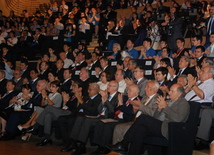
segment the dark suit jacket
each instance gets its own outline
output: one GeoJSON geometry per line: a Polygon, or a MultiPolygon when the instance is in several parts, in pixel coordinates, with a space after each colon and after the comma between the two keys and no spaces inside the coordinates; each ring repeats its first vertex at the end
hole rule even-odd
{"type": "MultiPolygon", "coordinates": [[[[164,86],[165,84],[168,88],[169,90],[172,85],[174,83],[170,81],[166,81],[166,80],[159,86],[164,86]]],[[[162,91],[163,90],[158,89],[158,94],[163,96],[164,95],[162,91]]],[[[177,81],[177,80],[176,79],[176,81],[177,81]]]]}
{"type": "Polygon", "coordinates": [[[114,73],[116,72],[116,68],[109,66],[108,65],[105,69],[105,70],[102,71],[109,72],[111,75],[111,80],[114,80],[114,73]]]}
{"type": "Polygon", "coordinates": [[[105,118],[114,118],[114,110],[116,107],[118,103],[118,96],[119,92],[117,92],[111,100],[112,101],[106,100],[102,105],[101,103],[98,107],[98,111],[99,113],[103,111],[101,110],[105,107],[106,108],[105,113],[104,119],[105,118]]]}
{"type": "Polygon", "coordinates": [[[36,86],[39,80],[40,80],[42,79],[38,78],[37,79],[34,83],[31,79],[29,83],[30,84],[33,92],[37,91],[36,90],[36,86]]]}
{"type": "Polygon", "coordinates": [[[95,70],[96,67],[100,67],[101,69],[100,62],[98,59],[95,64],[92,65],[91,69],[92,71],[95,70]]]}
{"type": "Polygon", "coordinates": [[[30,79],[30,70],[27,68],[22,74],[22,78],[25,78],[30,79]]]}
{"type": "Polygon", "coordinates": [[[71,84],[71,80],[70,78],[67,82],[63,83],[62,84],[60,87],[60,92],[63,92],[64,91],[69,94],[70,92],[71,84]]]}
{"type": "Polygon", "coordinates": [[[39,74],[39,78],[43,80],[48,80],[48,76],[49,70],[46,70],[43,74],[39,74]]]}
{"type": "Polygon", "coordinates": [[[0,91],[0,95],[3,96],[6,92],[6,87],[7,79],[3,79],[0,83],[0,89],[1,87],[0,91]]]}
{"type": "Polygon", "coordinates": [[[83,62],[78,66],[76,66],[76,70],[81,70],[82,68],[87,66],[87,64],[85,60],[84,62],[83,62]]]}
{"type": "Polygon", "coordinates": [[[61,83],[64,81],[63,72],[64,74],[64,68],[60,69],[57,73],[57,68],[55,71],[56,74],[61,83]]]}
{"type": "Polygon", "coordinates": [[[96,116],[100,113],[98,113],[98,109],[99,103],[100,105],[102,101],[101,96],[102,95],[98,94],[97,95],[94,99],[90,99],[90,97],[87,97],[85,101],[77,108],[82,109],[83,109],[83,113],[86,115],[91,116],[96,116]]]}
{"type": "Polygon", "coordinates": [[[17,91],[13,91],[11,92],[2,98],[0,100],[0,110],[2,110],[9,106],[9,102],[12,98],[18,94],[18,92],[17,91]]]}
{"type": "Polygon", "coordinates": [[[20,92],[21,92],[23,83],[23,78],[22,78],[18,81],[16,83],[14,79],[13,79],[16,84],[15,89],[15,91],[20,92]]]}

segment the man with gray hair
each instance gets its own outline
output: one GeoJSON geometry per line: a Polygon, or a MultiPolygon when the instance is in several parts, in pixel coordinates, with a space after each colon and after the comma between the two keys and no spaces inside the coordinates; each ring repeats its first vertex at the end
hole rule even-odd
{"type": "Polygon", "coordinates": [[[196,80],[198,79],[189,74],[188,77],[188,85],[186,89],[184,91],[188,93],[185,96],[186,100],[189,101],[194,101],[202,103],[212,103],[212,99],[214,94],[214,78],[213,80],[214,74],[214,67],[208,66],[203,68],[202,68],[200,73],[199,74],[199,81],[196,80]]]}
{"type": "MultiPolygon", "coordinates": [[[[136,100],[130,103],[139,109],[135,109],[135,116],[136,118],[140,116],[142,114],[146,114],[152,116],[153,116],[155,111],[158,107],[158,105],[156,104],[157,96],[158,98],[159,94],[157,94],[159,87],[159,86],[158,82],[154,81],[148,81],[145,88],[145,96],[144,96],[141,101],[139,98],[136,100]]],[[[123,135],[124,136],[126,132],[130,127],[133,123],[133,121],[131,122],[125,123],[117,125],[114,129],[113,140],[113,144],[115,144],[123,139],[123,135]]]]}

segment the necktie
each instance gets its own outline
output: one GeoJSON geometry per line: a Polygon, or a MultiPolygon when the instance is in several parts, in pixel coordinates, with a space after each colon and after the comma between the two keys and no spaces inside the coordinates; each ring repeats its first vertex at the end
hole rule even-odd
{"type": "Polygon", "coordinates": [[[110,94],[108,100],[109,102],[112,98],[112,96],[110,94]]]}
{"type": "Polygon", "coordinates": [[[182,70],[180,69],[177,75],[177,76],[181,75],[182,70]]]}
{"type": "Polygon", "coordinates": [[[127,107],[130,103],[131,99],[128,99],[126,103],[126,105],[127,107]]]}

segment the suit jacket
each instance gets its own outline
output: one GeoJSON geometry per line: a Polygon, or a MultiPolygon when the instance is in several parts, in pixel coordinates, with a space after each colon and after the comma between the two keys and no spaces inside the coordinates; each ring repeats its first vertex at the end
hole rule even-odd
{"type": "Polygon", "coordinates": [[[30,71],[28,67],[22,74],[22,78],[25,78],[30,79],[30,71]]]}
{"type": "Polygon", "coordinates": [[[197,77],[197,73],[195,69],[193,68],[188,67],[181,73],[185,75],[191,74],[195,77],[197,77]]]}
{"type": "Polygon", "coordinates": [[[102,70],[108,72],[111,74],[111,80],[114,80],[114,74],[116,71],[116,69],[114,67],[108,66],[104,69],[106,70],[102,70]]]}
{"type": "Polygon", "coordinates": [[[6,87],[7,79],[3,79],[0,83],[0,89],[1,87],[0,91],[0,95],[3,96],[6,92],[6,87]]]}
{"type": "Polygon", "coordinates": [[[61,68],[58,72],[56,68],[55,72],[57,76],[61,83],[62,82],[64,81],[63,72],[64,74],[64,68],[62,68],[62,70],[61,68]]]}
{"type": "Polygon", "coordinates": [[[58,91],[63,92],[64,91],[69,94],[70,93],[71,83],[71,79],[70,79],[64,83],[62,83],[61,87],[60,85],[60,90],[58,91]]]}
{"type": "Polygon", "coordinates": [[[95,70],[96,67],[100,67],[101,69],[100,62],[98,59],[95,64],[92,65],[91,69],[92,71],[95,70]]]}
{"type": "Polygon", "coordinates": [[[116,107],[118,103],[118,96],[119,92],[117,92],[111,100],[112,101],[106,100],[102,105],[101,103],[98,107],[98,111],[99,113],[102,112],[102,111],[104,107],[106,108],[104,118],[114,118],[114,110],[116,107]]]}
{"type": "Polygon", "coordinates": [[[49,70],[46,70],[43,74],[39,74],[39,78],[43,80],[48,80],[48,76],[49,70]]]}
{"type": "Polygon", "coordinates": [[[189,115],[190,108],[189,104],[186,100],[185,98],[181,97],[178,100],[174,101],[175,102],[171,105],[172,102],[171,101],[167,102],[169,103],[168,106],[160,111],[156,110],[154,116],[157,119],[163,121],[161,128],[162,135],[167,138],[168,138],[168,123],[171,122],[185,122],[187,119],[189,115]]]}
{"type": "Polygon", "coordinates": [[[18,94],[18,92],[17,91],[14,91],[10,92],[10,93],[6,95],[6,92],[5,94],[6,96],[3,95],[3,98],[0,99],[0,110],[2,110],[9,106],[9,102],[12,98],[18,94]]]}
{"type": "Polygon", "coordinates": [[[15,79],[13,79],[13,80],[16,84],[15,89],[15,91],[20,92],[21,92],[23,83],[23,78],[20,78],[20,80],[16,82],[15,81],[15,79]]]}
{"type": "MultiPolygon", "coordinates": [[[[174,83],[170,81],[166,81],[166,80],[159,86],[164,86],[165,84],[168,88],[169,90],[172,85],[174,83]]],[[[161,89],[158,89],[158,94],[163,96],[164,95],[161,89]]],[[[177,81],[177,80],[176,79],[176,81],[177,81]]]]}
{"type": "MultiPolygon", "coordinates": [[[[157,97],[160,95],[156,93],[149,101],[145,106],[145,104],[141,104],[139,108],[139,111],[141,111],[143,115],[144,114],[154,117],[153,116],[155,112],[158,108],[158,107],[157,103],[156,105],[157,97]]],[[[144,103],[145,99],[146,101],[147,96],[146,96],[142,98],[141,103],[144,103]]]]}
{"type": "Polygon", "coordinates": [[[39,80],[42,80],[39,78],[37,78],[37,80],[33,82],[31,79],[29,83],[30,84],[33,92],[37,91],[36,90],[36,87],[39,80]]]}
{"type": "Polygon", "coordinates": [[[145,95],[145,91],[146,83],[149,81],[144,77],[142,80],[137,83],[138,86],[140,90],[139,95],[139,96],[143,97],[145,95]]]}
{"type": "Polygon", "coordinates": [[[91,116],[97,116],[98,114],[98,109],[99,103],[100,105],[102,101],[100,93],[99,95],[98,93],[96,97],[92,99],[89,97],[87,97],[83,103],[77,108],[82,109],[83,109],[83,113],[86,115],[91,116]]]}

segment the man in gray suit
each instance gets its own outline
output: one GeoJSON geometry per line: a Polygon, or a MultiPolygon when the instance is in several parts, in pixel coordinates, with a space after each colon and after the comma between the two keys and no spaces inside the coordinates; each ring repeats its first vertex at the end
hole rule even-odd
{"type": "Polygon", "coordinates": [[[184,96],[184,90],[182,86],[178,84],[174,84],[170,89],[169,96],[170,96],[170,100],[169,101],[165,101],[163,97],[159,96],[157,99],[158,108],[155,112],[153,117],[148,115],[141,114],[132,125],[126,133],[123,140],[120,142],[114,145],[109,145],[108,148],[116,152],[127,152],[129,144],[130,144],[128,155],[139,155],[143,146],[144,139],[148,136],[153,136],[162,137],[167,139],[168,137],[168,123],[171,122],[185,122],[189,116],[189,112],[190,108],[188,103],[183,96],[184,96]]]}
{"type": "MultiPolygon", "coordinates": [[[[145,71],[143,67],[141,66],[137,66],[134,70],[133,72],[135,80],[134,80],[127,78],[125,79],[127,86],[132,85],[130,84],[136,83],[138,85],[140,92],[139,91],[139,96],[143,97],[145,94],[145,89],[147,81],[148,81],[144,76],[145,71]]],[[[128,92],[125,92],[125,96],[127,93],[128,92]]]]}
{"type": "MultiPolygon", "coordinates": [[[[138,100],[131,101],[131,104],[139,107],[139,109],[137,113],[136,114],[136,118],[140,116],[142,114],[153,116],[158,107],[157,103],[156,105],[157,97],[160,95],[158,94],[157,93],[159,88],[159,84],[155,81],[148,81],[145,88],[145,95],[140,102],[139,98],[138,100]]],[[[113,140],[113,144],[115,144],[123,139],[123,137],[127,131],[134,122],[127,122],[129,123],[118,124],[114,129],[113,140]]]]}

